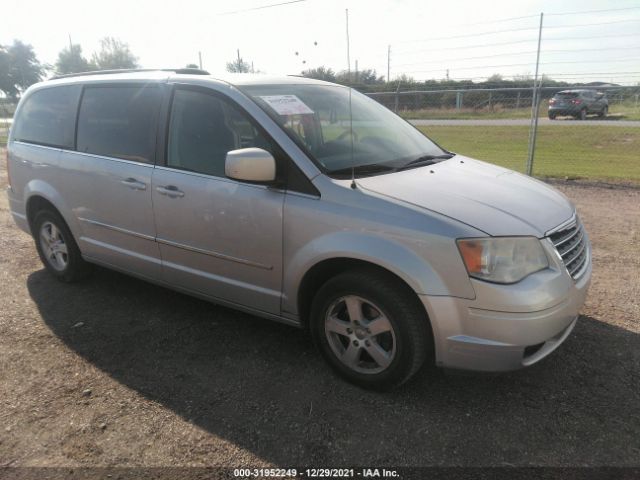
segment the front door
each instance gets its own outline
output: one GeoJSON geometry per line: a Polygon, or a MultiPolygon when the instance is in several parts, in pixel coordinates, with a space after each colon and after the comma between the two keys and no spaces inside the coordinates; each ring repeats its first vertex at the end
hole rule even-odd
{"type": "Polygon", "coordinates": [[[240,305],[271,313],[279,313],[282,269],[282,229],[284,192],[264,186],[239,182],[225,177],[224,165],[227,152],[238,148],[257,147],[269,150],[271,143],[258,130],[244,112],[220,95],[199,89],[177,86],[172,101],[167,141],[166,166],[157,166],[153,173],[152,194],[158,243],[161,251],[164,282],[240,305]]]}

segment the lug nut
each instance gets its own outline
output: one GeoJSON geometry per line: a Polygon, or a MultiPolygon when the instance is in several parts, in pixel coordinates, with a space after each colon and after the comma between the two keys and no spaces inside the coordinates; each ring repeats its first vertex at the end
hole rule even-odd
{"type": "Polygon", "coordinates": [[[351,328],[347,328],[347,332],[348,334],[352,334],[353,330],[351,328]]]}
{"type": "Polygon", "coordinates": [[[353,345],[357,347],[359,346],[359,342],[356,340],[354,340],[353,343],[353,345]]]}

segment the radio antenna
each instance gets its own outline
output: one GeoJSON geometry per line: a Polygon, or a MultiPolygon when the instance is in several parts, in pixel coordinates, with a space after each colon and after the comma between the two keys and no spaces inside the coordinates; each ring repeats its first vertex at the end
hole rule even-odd
{"type": "Polygon", "coordinates": [[[354,152],[354,139],[353,128],[352,105],[352,88],[348,86],[349,90],[349,123],[350,145],[350,149],[352,165],[352,169],[351,188],[356,190],[357,186],[355,180],[355,165],[353,164],[354,158],[353,156],[354,152]]]}

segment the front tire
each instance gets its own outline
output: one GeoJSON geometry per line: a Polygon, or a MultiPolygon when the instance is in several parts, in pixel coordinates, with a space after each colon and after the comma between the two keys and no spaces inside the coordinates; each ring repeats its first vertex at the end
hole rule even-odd
{"type": "Polygon", "coordinates": [[[38,212],[33,221],[33,232],[37,250],[41,260],[48,271],[59,280],[65,282],[74,282],[85,278],[90,271],[89,263],[85,262],[75,241],[66,223],[59,213],[49,209],[38,212]]]}
{"type": "Polygon", "coordinates": [[[582,121],[586,120],[587,116],[587,111],[584,107],[579,113],[577,118],[582,121]]]}
{"type": "Polygon", "coordinates": [[[408,380],[419,370],[426,358],[432,356],[433,340],[430,326],[423,308],[416,296],[408,287],[390,275],[373,269],[363,269],[340,274],[323,285],[314,298],[310,323],[313,340],[333,369],[346,379],[364,388],[386,390],[400,385],[408,380]]]}
{"type": "Polygon", "coordinates": [[[606,118],[608,114],[608,106],[604,106],[602,110],[598,115],[601,118],[606,118]]]}

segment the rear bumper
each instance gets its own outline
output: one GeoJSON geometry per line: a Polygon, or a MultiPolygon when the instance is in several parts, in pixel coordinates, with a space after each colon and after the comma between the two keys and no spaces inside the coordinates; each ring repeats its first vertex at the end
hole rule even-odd
{"type": "Polygon", "coordinates": [[[577,107],[550,107],[548,111],[550,115],[552,114],[557,116],[561,116],[565,115],[569,116],[578,115],[580,111],[585,106],[579,106],[581,107],[575,106],[577,107]]]}
{"type": "Polygon", "coordinates": [[[7,187],[6,191],[8,196],[9,208],[14,221],[19,228],[29,234],[30,234],[30,229],[28,221],[26,214],[26,210],[23,201],[19,198],[15,194],[11,187],[7,187]]]}
{"type": "MultiPolygon", "coordinates": [[[[420,296],[429,315],[434,333],[436,360],[437,365],[447,368],[491,372],[515,370],[540,361],[560,346],[573,330],[586,297],[591,278],[591,265],[590,260],[587,269],[576,283],[566,272],[558,271],[552,280],[552,284],[564,283],[564,288],[552,287],[561,292],[550,307],[528,311],[503,311],[488,309],[486,302],[443,296],[420,296]]],[[[511,294],[510,299],[521,297],[524,292],[521,285],[503,285],[495,289],[502,289],[505,295],[509,295],[509,290],[515,287],[521,291],[511,294]]],[[[539,292],[532,290],[529,298],[535,298],[539,292]]],[[[517,305],[512,305],[513,310],[517,309],[517,305]]]]}

